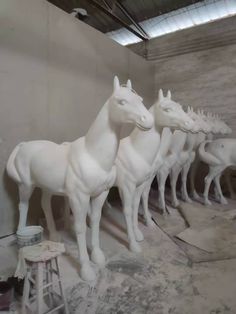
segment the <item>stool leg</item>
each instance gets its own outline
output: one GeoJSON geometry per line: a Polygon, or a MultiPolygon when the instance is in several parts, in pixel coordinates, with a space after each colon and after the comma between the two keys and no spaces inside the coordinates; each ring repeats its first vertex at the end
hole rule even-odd
{"type": "MultiPolygon", "coordinates": [[[[52,283],[52,266],[51,261],[48,261],[46,264],[46,284],[51,283],[52,283]]],[[[52,294],[53,287],[51,286],[50,285],[47,289],[48,294],[49,298],[49,304],[51,308],[53,305],[53,292],[52,294]]]]}
{"type": "Polygon", "coordinates": [[[42,262],[38,262],[37,265],[36,283],[36,298],[37,310],[37,314],[42,314],[43,312],[43,275],[44,263],[42,262]]]}
{"type": "Polygon", "coordinates": [[[24,281],[23,295],[22,300],[21,310],[21,314],[26,314],[27,308],[26,304],[29,304],[29,300],[30,284],[29,280],[30,274],[30,270],[27,266],[27,271],[24,281]]]}
{"type": "Polygon", "coordinates": [[[56,265],[56,269],[58,276],[59,282],[58,280],[60,292],[62,297],[65,309],[65,313],[68,314],[69,314],[67,302],[64,292],[61,280],[61,278],[58,262],[58,257],[55,258],[56,265]]]}

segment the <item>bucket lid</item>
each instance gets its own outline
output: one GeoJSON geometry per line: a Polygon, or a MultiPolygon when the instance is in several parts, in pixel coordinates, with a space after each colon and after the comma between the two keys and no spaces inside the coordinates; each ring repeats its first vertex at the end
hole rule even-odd
{"type": "Polygon", "coordinates": [[[18,235],[16,236],[28,236],[35,235],[35,234],[43,232],[43,228],[40,226],[29,226],[22,228],[18,230],[16,234],[18,235]]]}

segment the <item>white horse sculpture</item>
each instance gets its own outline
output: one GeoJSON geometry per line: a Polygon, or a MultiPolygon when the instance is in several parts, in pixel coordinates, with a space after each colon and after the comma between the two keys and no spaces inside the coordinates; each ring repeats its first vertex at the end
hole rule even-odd
{"type": "Polygon", "coordinates": [[[227,204],[227,201],[223,195],[222,190],[220,184],[220,178],[224,170],[229,167],[236,166],[236,139],[228,138],[221,139],[217,139],[212,141],[206,141],[201,144],[199,148],[199,153],[200,159],[209,165],[209,172],[205,178],[204,199],[204,203],[207,205],[212,205],[208,198],[209,190],[212,181],[213,179],[219,196],[221,204],[227,204]]]}
{"type": "MultiPolygon", "coordinates": [[[[163,211],[164,215],[168,212],[166,210],[165,199],[165,185],[167,177],[171,172],[172,176],[172,198],[174,203],[178,202],[175,191],[176,185],[175,181],[179,174],[184,163],[188,158],[189,149],[184,150],[187,141],[188,145],[188,139],[191,137],[203,127],[200,120],[198,116],[193,114],[193,111],[188,108],[188,112],[187,112],[190,117],[194,122],[194,126],[190,133],[184,132],[177,130],[172,133],[170,133],[169,138],[169,146],[165,150],[163,157],[163,162],[160,168],[156,169],[155,173],[157,177],[159,196],[159,206],[163,211]],[[173,168],[176,164],[176,169],[173,170],[173,168]]],[[[148,206],[146,202],[146,206],[148,206]]]]}
{"type": "MultiPolygon", "coordinates": [[[[206,120],[211,130],[207,135],[200,132],[197,139],[195,147],[196,147],[196,151],[198,151],[198,149],[201,143],[202,143],[206,140],[212,140],[214,135],[217,134],[226,135],[231,133],[232,131],[227,125],[224,121],[220,120],[219,116],[208,113],[205,117],[206,120]]],[[[191,194],[194,199],[199,201],[201,199],[196,190],[195,185],[195,180],[197,171],[199,167],[201,161],[199,157],[199,156],[198,152],[194,161],[191,166],[190,171],[190,186],[191,194]]],[[[216,187],[219,186],[217,182],[216,187]]],[[[217,181],[218,179],[219,178],[214,179],[217,181]]]]}
{"type": "Polygon", "coordinates": [[[130,249],[138,253],[141,249],[137,241],[143,240],[143,236],[138,227],[138,209],[141,195],[145,186],[146,181],[149,179],[153,172],[153,165],[158,152],[160,142],[160,138],[163,127],[167,126],[179,128],[186,130],[190,130],[193,125],[193,121],[189,118],[180,105],[172,100],[170,92],[168,92],[167,97],[164,97],[162,90],[160,90],[158,99],[150,109],[150,113],[153,114],[155,122],[153,128],[146,132],[140,132],[136,127],[129,136],[121,140],[119,149],[116,160],[117,175],[116,182],[121,198],[127,227],[130,249]]]}
{"type": "MultiPolygon", "coordinates": [[[[175,145],[175,152],[176,160],[170,170],[170,180],[172,200],[172,205],[175,207],[179,206],[179,203],[176,192],[176,185],[178,177],[183,168],[185,164],[193,161],[191,154],[193,148],[194,140],[196,134],[192,135],[188,133],[183,133],[177,136],[181,144],[178,147],[178,140],[176,141],[175,145]],[[183,137],[180,139],[181,135],[183,137]]],[[[208,129],[208,127],[199,114],[195,113],[192,108],[189,108],[188,111],[189,116],[194,120],[196,126],[195,133],[201,132],[206,132],[208,129]]],[[[187,201],[191,202],[187,192],[186,185],[185,177],[186,173],[184,173],[183,180],[184,184],[183,191],[186,197],[187,201]]],[[[172,151],[174,149],[171,147],[172,151]]]]}
{"type": "MultiPolygon", "coordinates": [[[[189,147],[188,148],[190,156],[184,164],[181,174],[182,180],[181,193],[182,191],[182,199],[188,202],[191,202],[191,200],[188,196],[187,187],[186,185],[187,181],[187,175],[190,168],[191,164],[195,159],[196,153],[196,151],[199,145],[198,142],[198,134],[188,134],[187,139],[187,142],[189,140],[188,146],[186,142],[185,145],[189,147]]],[[[201,125],[201,133],[204,133],[204,137],[200,136],[201,140],[205,137],[211,138],[212,137],[211,133],[212,129],[211,124],[209,120],[203,111],[198,111],[198,115],[202,120],[203,121],[198,121],[199,125],[201,125]]],[[[227,134],[229,130],[228,126],[216,116],[215,118],[213,115],[215,125],[216,125],[217,129],[214,130],[214,132],[220,132],[223,134],[227,134]]],[[[218,178],[217,176],[214,180],[214,181],[216,185],[216,189],[219,193],[220,198],[223,202],[222,195],[222,191],[218,189],[219,185],[218,178]]],[[[190,115],[194,121],[194,114],[196,113],[190,111],[190,115]]],[[[211,116],[210,114],[210,118],[211,120],[211,116]]]]}
{"type": "Polygon", "coordinates": [[[176,164],[177,160],[180,160],[182,165],[184,157],[186,159],[190,158],[189,156],[192,145],[193,142],[189,143],[191,138],[200,130],[207,127],[203,122],[198,115],[194,114],[193,110],[188,107],[188,111],[187,112],[191,119],[193,120],[194,124],[190,132],[184,132],[179,130],[175,130],[173,134],[170,128],[165,128],[162,133],[160,147],[153,170],[153,175],[147,183],[144,190],[142,194],[142,207],[143,207],[146,224],[149,226],[153,226],[153,223],[150,212],[148,208],[148,198],[152,182],[155,176],[157,176],[159,196],[159,207],[163,210],[163,214],[166,215],[167,213],[165,202],[165,186],[166,180],[170,172],[172,167],[176,164]],[[187,147],[183,153],[183,149],[186,144],[187,147]]]}
{"type": "MultiPolygon", "coordinates": [[[[152,219],[152,216],[149,210],[148,205],[149,194],[153,180],[161,168],[166,163],[167,153],[168,153],[171,142],[172,136],[172,132],[170,128],[169,127],[165,127],[162,132],[161,137],[161,141],[157,156],[153,165],[153,171],[152,175],[148,181],[146,182],[145,187],[143,191],[141,196],[142,206],[144,212],[144,216],[145,220],[147,226],[151,227],[155,225],[152,219]]],[[[166,210],[164,209],[163,211],[165,215],[166,214],[166,210]]],[[[160,188],[159,185],[158,188],[160,188]]]]}
{"type": "Polygon", "coordinates": [[[34,188],[39,187],[43,189],[42,200],[42,205],[48,225],[54,225],[50,202],[52,194],[67,196],[73,213],[81,266],[80,276],[85,280],[91,280],[95,279],[95,273],[89,262],[86,241],[86,216],[90,211],[92,234],[92,249],[91,258],[94,263],[103,264],[105,260],[104,254],[100,248],[99,237],[99,226],[102,207],[110,188],[114,183],[116,176],[116,169],[114,165],[119,146],[121,126],[125,123],[131,123],[143,130],[149,130],[153,125],[153,116],[144,106],[141,97],[132,91],[130,79],[125,86],[120,86],[118,78],[115,76],[113,93],[104,105],[85,136],[80,138],[73,142],[62,145],[47,141],[34,141],[22,143],[16,146],[9,158],[7,165],[7,173],[18,183],[20,200],[19,205],[20,218],[18,228],[24,227],[26,223],[29,199],[34,188]]]}
{"type": "Polygon", "coordinates": [[[211,128],[208,123],[203,112],[203,111],[198,110],[196,114],[191,107],[190,109],[189,107],[189,114],[190,116],[198,126],[200,130],[196,133],[188,133],[186,139],[186,140],[183,151],[181,154],[181,158],[182,164],[180,171],[181,171],[181,193],[182,199],[186,202],[192,203],[192,201],[189,196],[188,194],[187,187],[187,179],[189,170],[191,165],[195,159],[197,146],[198,135],[200,132],[204,134],[208,134],[211,130],[211,128]]]}

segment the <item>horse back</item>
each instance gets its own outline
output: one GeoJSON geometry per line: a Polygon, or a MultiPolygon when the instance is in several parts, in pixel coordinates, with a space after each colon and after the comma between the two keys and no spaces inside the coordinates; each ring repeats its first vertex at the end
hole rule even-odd
{"type": "Polygon", "coordinates": [[[59,145],[55,143],[48,141],[33,141],[31,142],[26,142],[21,146],[16,158],[17,169],[20,174],[23,183],[47,189],[53,192],[57,193],[61,193],[64,186],[65,175],[67,166],[67,153],[70,145],[59,145]]]}

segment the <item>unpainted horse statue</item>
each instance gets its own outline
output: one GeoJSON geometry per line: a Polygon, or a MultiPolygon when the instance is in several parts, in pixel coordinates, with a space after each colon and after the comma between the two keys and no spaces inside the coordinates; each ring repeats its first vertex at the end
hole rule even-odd
{"type": "Polygon", "coordinates": [[[204,197],[204,201],[206,205],[212,205],[208,198],[209,190],[212,181],[213,179],[219,196],[221,204],[227,204],[227,201],[224,196],[220,184],[220,178],[224,170],[229,167],[236,167],[236,139],[230,138],[224,138],[222,139],[218,139],[211,141],[206,141],[201,144],[199,148],[199,153],[200,159],[209,165],[209,171],[205,179],[204,197]]]}
{"type": "Polygon", "coordinates": [[[185,130],[190,130],[193,126],[193,122],[183,110],[182,107],[171,99],[171,95],[170,91],[165,98],[161,89],[158,98],[149,111],[154,116],[154,126],[148,132],[142,132],[137,128],[134,129],[129,136],[121,140],[116,160],[117,175],[115,184],[118,188],[122,202],[127,228],[130,249],[135,252],[141,251],[141,248],[137,241],[143,241],[143,235],[138,226],[138,210],[141,196],[147,180],[149,180],[153,172],[153,168],[160,144],[160,138],[162,130],[165,126],[168,126],[185,130]]]}
{"type": "MultiPolygon", "coordinates": [[[[219,118],[219,116],[208,113],[206,117],[205,115],[206,120],[210,127],[211,131],[207,135],[202,133],[200,133],[197,140],[196,151],[196,157],[190,169],[190,188],[192,197],[196,200],[200,200],[200,197],[197,192],[195,186],[195,180],[197,171],[200,165],[201,159],[200,160],[198,151],[201,143],[205,142],[207,140],[212,141],[215,134],[216,135],[227,135],[231,133],[232,131],[224,121],[219,118]]],[[[217,187],[220,184],[216,182],[218,181],[219,177],[215,177],[217,178],[213,181],[216,183],[216,191],[218,190],[217,187]]],[[[206,203],[208,203],[207,200],[206,203]]],[[[224,201],[223,199],[222,202],[224,201]]]]}
{"type": "MultiPolygon", "coordinates": [[[[174,206],[178,206],[178,202],[176,194],[176,182],[179,174],[184,164],[188,162],[189,158],[191,160],[192,157],[190,153],[192,148],[193,143],[193,139],[196,135],[196,133],[200,131],[206,127],[198,115],[193,114],[193,110],[188,107],[187,113],[194,122],[194,126],[190,132],[184,132],[180,130],[176,130],[172,133],[170,131],[169,140],[169,145],[166,149],[162,157],[163,158],[163,162],[160,168],[155,170],[155,174],[157,177],[159,196],[159,206],[163,211],[164,215],[167,213],[165,201],[165,189],[166,179],[170,173],[171,178],[172,198],[172,202],[174,206]]],[[[149,188],[150,189],[150,183],[149,188]]]]}
{"type": "Polygon", "coordinates": [[[113,185],[116,178],[116,169],[114,165],[119,146],[121,126],[125,123],[132,123],[142,130],[148,131],[153,125],[153,115],[145,108],[141,97],[132,90],[130,79],[125,86],[120,86],[118,78],[115,76],[113,92],[102,108],[85,136],[78,139],[73,142],[59,145],[49,141],[34,141],[21,143],[12,151],[7,164],[7,171],[10,177],[17,182],[19,189],[19,210],[20,216],[18,229],[26,226],[29,199],[35,187],[40,187],[42,191],[42,205],[52,238],[56,231],[52,214],[50,201],[53,194],[67,196],[72,210],[79,251],[79,258],[81,266],[80,276],[85,280],[95,280],[95,272],[90,265],[86,241],[86,216],[90,212],[92,235],[92,247],[91,258],[94,263],[103,264],[105,260],[104,254],[100,248],[99,237],[99,226],[102,206],[108,194],[109,189],[113,185]]]}
{"type": "Polygon", "coordinates": [[[195,158],[195,152],[194,150],[198,135],[199,131],[207,135],[210,131],[210,127],[204,120],[202,116],[199,111],[196,114],[193,109],[189,107],[188,112],[189,116],[193,119],[197,127],[196,126],[197,131],[193,134],[188,132],[189,133],[182,134],[182,136],[185,140],[182,150],[179,153],[177,159],[175,163],[172,167],[170,173],[170,180],[172,195],[172,205],[176,207],[179,203],[176,192],[176,185],[179,174],[181,173],[181,185],[182,199],[187,202],[191,203],[191,199],[189,197],[187,189],[187,177],[189,169],[191,165],[195,158]]]}

